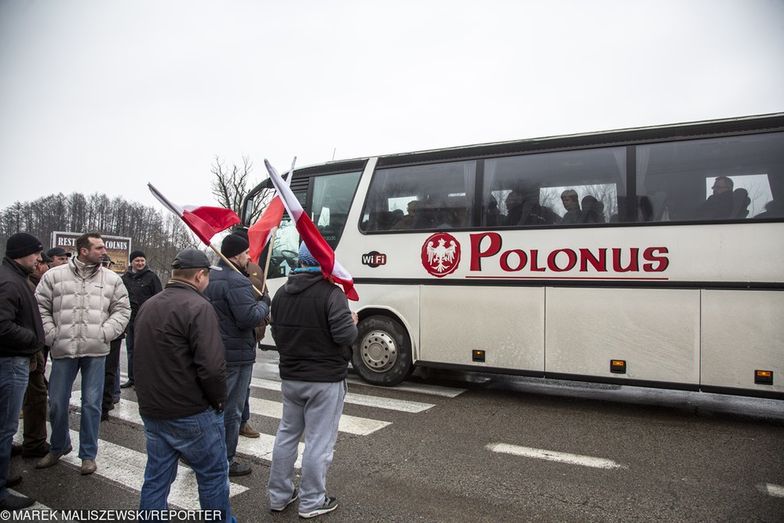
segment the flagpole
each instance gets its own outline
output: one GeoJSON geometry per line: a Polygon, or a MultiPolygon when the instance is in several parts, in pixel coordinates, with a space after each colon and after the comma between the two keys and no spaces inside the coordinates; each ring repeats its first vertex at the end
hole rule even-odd
{"type": "Polygon", "coordinates": [[[274,247],[275,239],[275,234],[278,228],[279,227],[273,227],[270,231],[270,240],[268,244],[268,251],[265,263],[263,274],[262,285],[262,289],[266,289],[266,283],[269,266],[272,252],[274,247]]]}

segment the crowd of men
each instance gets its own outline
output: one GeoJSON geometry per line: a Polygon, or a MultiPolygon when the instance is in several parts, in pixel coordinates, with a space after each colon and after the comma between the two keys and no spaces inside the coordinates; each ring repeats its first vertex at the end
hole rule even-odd
{"type": "Polygon", "coordinates": [[[23,479],[9,474],[12,454],[40,458],[35,468],[50,468],[72,450],[69,420],[70,397],[77,374],[81,375],[81,412],[79,430],[80,474],[91,475],[97,470],[100,422],[107,419],[120,394],[120,387],[135,388],[146,439],[147,460],[139,508],[163,510],[180,462],[192,468],[197,478],[201,508],[221,510],[225,520],[233,521],[229,499],[229,477],[251,474],[251,466],[235,459],[238,437],[259,435],[249,424],[249,392],[256,347],[273,309],[272,333],[279,351],[283,398],[283,413],[275,443],[267,493],[271,512],[280,512],[299,499],[299,516],[309,519],[336,509],[337,499],[326,494],[326,474],[330,466],[346,389],[346,372],[358,319],[339,287],[323,278],[318,263],[304,244],[300,249],[300,265],[271,301],[258,278],[261,269],[250,260],[247,235],[232,233],[221,242],[221,261],[214,267],[203,252],[192,248],[181,251],[172,262],[172,277],[163,289],[141,250],[131,253],[129,270],[121,277],[112,271],[100,233],[86,233],[76,240],[76,256],[56,247],[44,253],[42,243],[29,233],[16,233],[8,239],[0,271],[0,510],[28,508],[35,500],[9,490],[23,479]],[[119,384],[119,354],[124,336],[128,360],[128,382],[119,384]],[[305,442],[300,486],[294,485],[298,443],[304,434],[305,442]],[[20,410],[24,413],[23,445],[11,444],[18,427],[20,410]],[[48,386],[45,371],[47,359],[51,359],[48,386]],[[47,443],[47,409],[52,432],[47,443]]]}

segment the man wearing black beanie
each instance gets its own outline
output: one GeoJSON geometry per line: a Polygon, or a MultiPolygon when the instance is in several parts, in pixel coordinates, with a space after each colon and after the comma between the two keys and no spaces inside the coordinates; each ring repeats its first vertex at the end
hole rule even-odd
{"type": "MultiPolygon", "coordinates": [[[[122,384],[120,388],[127,388],[134,385],[133,351],[134,345],[134,321],[141,305],[153,296],[162,291],[162,285],[156,274],[149,269],[144,252],[140,250],[134,250],[129,257],[130,264],[127,270],[123,275],[122,279],[128,291],[131,307],[131,318],[126,333],[126,348],[128,368],[128,381],[122,384]]],[[[112,404],[107,390],[104,400],[103,414],[106,415],[112,404]]]]}
{"type": "Polygon", "coordinates": [[[242,413],[252,373],[256,347],[254,328],[262,324],[269,311],[269,296],[259,301],[245,272],[250,258],[248,240],[236,234],[231,234],[225,237],[221,245],[221,252],[234,267],[229,266],[222,259],[218,266],[224,270],[211,272],[210,282],[204,293],[210,300],[218,315],[225,352],[227,371],[227,399],[224,412],[227,454],[230,476],[239,476],[252,473],[249,464],[234,461],[239,433],[242,413]]]}
{"type": "Polygon", "coordinates": [[[18,428],[18,421],[29,377],[30,359],[44,347],[44,334],[41,317],[33,292],[28,282],[28,277],[34,270],[36,263],[43,262],[40,256],[44,248],[38,239],[28,233],[16,233],[7,240],[5,257],[0,266],[0,511],[17,510],[32,505],[34,500],[25,496],[12,494],[6,487],[10,465],[12,439],[18,428]]]}

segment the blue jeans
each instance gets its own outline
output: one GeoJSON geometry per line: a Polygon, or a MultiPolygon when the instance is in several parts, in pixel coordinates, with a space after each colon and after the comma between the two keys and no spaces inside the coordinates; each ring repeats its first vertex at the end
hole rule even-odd
{"type": "Polygon", "coordinates": [[[224,408],[227,458],[229,463],[233,461],[236,451],[242,414],[252,374],[253,363],[235,366],[227,366],[227,377],[226,381],[227,391],[227,400],[224,408]]]}
{"type": "Polygon", "coordinates": [[[6,482],[10,468],[11,450],[13,437],[18,428],[19,418],[28,381],[30,365],[30,357],[0,357],[0,500],[7,495],[6,482]]]}
{"type": "Polygon", "coordinates": [[[245,400],[243,411],[241,417],[241,424],[242,424],[246,423],[249,419],[250,415],[249,400],[250,396],[250,388],[248,388],[245,400]]]}
{"type": "Polygon", "coordinates": [[[319,508],[323,504],[326,494],[326,477],[333,458],[333,452],[338,433],[338,427],[347,390],[346,381],[325,383],[282,380],[283,412],[275,441],[268,485],[269,508],[276,509],[283,508],[294,493],[295,462],[297,458],[299,441],[304,432],[305,442],[302,463],[299,493],[299,513],[306,512],[319,508]]]}
{"type": "Polygon", "coordinates": [[[53,359],[49,385],[49,416],[51,424],[51,452],[60,454],[71,446],[69,430],[69,405],[73,383],[77,374],[81,369],[81,390],[82,398],[80,424],[80,438],[79,459],[96,459],[97,447],[105,373],[105,364],[106,356],[96,357],[66,358],[53,359]]]}
{"type": "Polygon", "coordinates": [[[147,460],[141,493],[140,510],[168,509],[167,499],[172,482],[176,479],[179,456],[185,458],[196,475],[201,509],[222,510],[224,521],[231,520],[229,492],[228,463],[226,459],[224,424],[223,416],[210,408],[201,413],[183,418],[166,420],[143,417],[146,440],[147,460]]]}

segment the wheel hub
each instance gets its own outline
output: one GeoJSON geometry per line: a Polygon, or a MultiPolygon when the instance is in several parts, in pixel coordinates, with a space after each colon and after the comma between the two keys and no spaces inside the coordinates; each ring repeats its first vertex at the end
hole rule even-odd
{"type": "Polygon", "coordinates": [[[393,367],[397,359],[398,352],[396,344],[393,338],[386,332],[377,330],[367,333],[360,344],[361,355],[364,363],[370,370],[377,372],[383,372],[393,367]]]}

